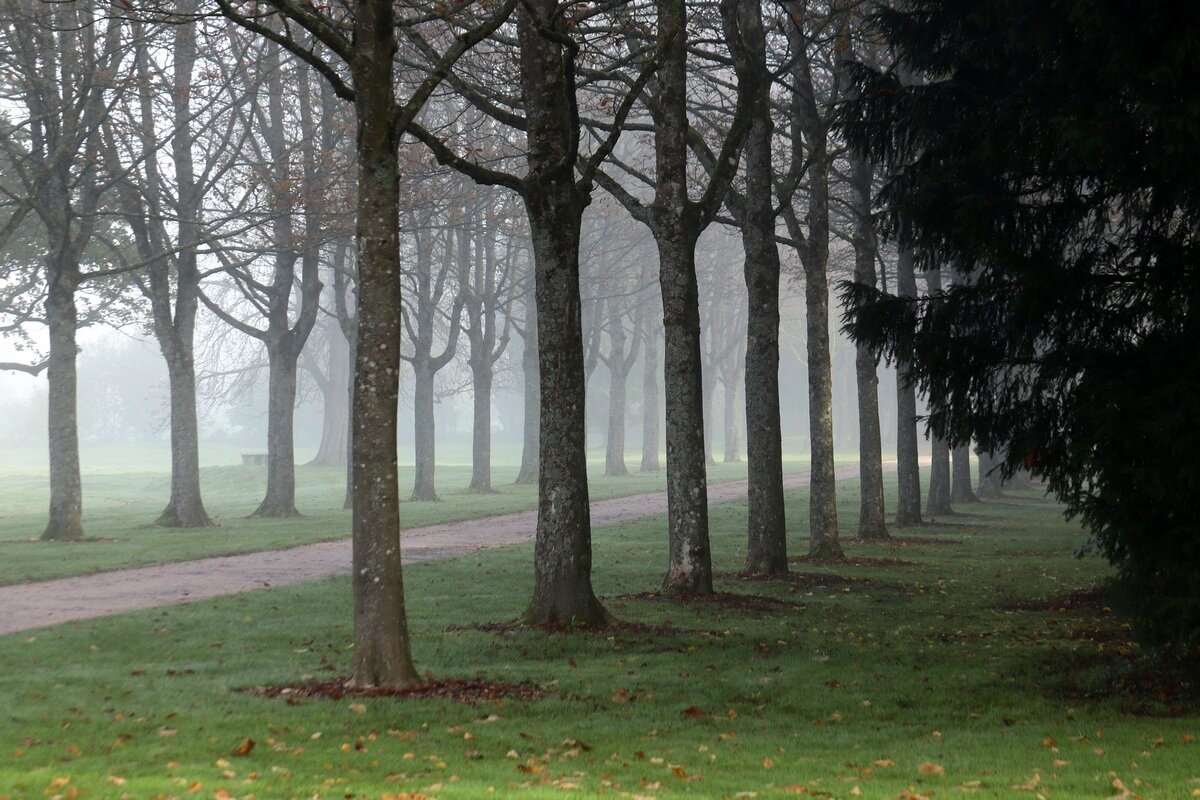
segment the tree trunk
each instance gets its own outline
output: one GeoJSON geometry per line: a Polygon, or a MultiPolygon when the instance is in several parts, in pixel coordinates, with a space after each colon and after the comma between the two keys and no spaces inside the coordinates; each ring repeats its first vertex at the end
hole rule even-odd
{"type": "Polygon", "coordinates": [[[610,350],[608,362],[610,380],[609,387],[605,469],[605,476],[625,476],[629,474],[625,462],[625,422],[627,374],[625,368],[626,355],[624,326],[619,314],[613,314],[610,320],[610,350]]]}
{"type": "Polygon", "coordinates": [[[931,436],[932,460],[930,483],[926,504],[929,516],[933,519],[954,514],[950,501],[951,484],[950,451],[946,441],[935,436],[931,436]]]}
{"type": "Polygon", "coordinates": [[[292,517],[299,516],[295,503],[294,412],[297,381],[297,365],[295,355],[287,345],[274,344],[268,346],[269,369],[268,392],[267,475],[266,495],[252,517],[292,517]]]}
{"type": "Polygon", "coordinates": [[[695,247],[700,231],[698,212],[688,198],[687,101],[687,8],[683,0],[657,0],[658,41],[663,60],[656,75],[657,89],[652,111],[655,127],[656,190],[652,208],[652,228],[659,255],[659,278],[665,331],[664,374],[666,416],[669,559],[664,584],[665,590],[707,594],[713,593],[708,515],[706,465],[709,455],[705,437],[705,409],[697,277],[695,269],[695,247]]]}
{"type": "Polygon", "coordinates": [[[50,280],[46,301],[46,310],[50,349],[47,369],[48,395],[50,490],[49,522],[41,537],[45,540],[69,541],[83,538],[81,482],[77,417],[76,338],[78,324],[75,296],[75,284],[61,266],[46,270],[50,280]]]}
{"type": "Polygon", "coordinates": [[[666,414],[669,559],[664,588],[669,591],[709,594],[713,591],[707,503],[706,466],[708,456],[704,433],[705,422],[697,279],[694,266],[694,235],[680,224],[673,230],[656,231],[660,263],[660,283],[663,302],[665,331],[664,382],[666,389],[666,414]]]}
{"type": "Polygon", "coordinates": [[[472,456],[472,474],[469,489],[477,493],[494,493],[491,480],[491,401],[493,378],[493,369],[487,354],[479,359],[472,359],[473,399],[472,456]]]}
{"type": "Polygon", "coordinates": [[[771,77],[767,64],[760,3],[747,1],[739,5],[739,22],[753,63],[754,85],[747,87],[755,102],[744,153],[746,184],[741,234],[745,257],[743,271],[748,301],[745,361],[745,389],[748,490],[747,543],[746,572],[783,575],[788,569],[783,480],[779,384],[779,287],[781,266],[775,235],[776,223],[773,205],[772,120],[770,104],[771,77]]]}
{"type": "Polygon", "coordinates": [[[410,499],[414,501],[435,501],[439,499],[435,489],[436,447],[435,436],[434,387],[434,372],[423,362],[414,363],[414,419],[415,473],[414,486],[410,499]]]}
{"type": "Polygon", "coordinates": [[[540,385],[539,490],[533,592],[523,620],[532,624],[602,624],[610,618],[594,593],[591,582],[591,538],[586,456],[585,369],[583,355],[579,254],[582,214],[589,198],[576,187],[574,174],[579,132],[574,110],[573,53],[566,50],[560,40],[543,35],[542,27],[552,28],[558,37],[566,38],[565,21],[556,0],[530,0],[519,7],[517,30],[520,49],[520,79],[529,146],[523,196],[527,211],[534,254],[540,385]]]}
{"type": "Polygon", "coordinates": [[[355,10],[353,74],[356,88],[358,187],[356,236],[358,255],[359,281],[353,407],[353,569],[355,642],[352,671],[352,682],[362,685],[401,686],[419,681],[411,656],[404,601],[399,529],[399,490],[397,476],[397,409],[399,390],[401,315],[399,248],[399,193],[397,143],[394,128],[393,57],[396,45],[392,0],[357,0],[355,10]]]}
{"type": "MultiPolygon", "coordinates": [[[[200,487],[198,428],[194,364],[190,352],[167,358],[169,381],[172,468],[170,500],[155,524],[168,527],[207,527],[213,524],[203,505],[200,487]]],[[[191,345],[189,336],[186,341],[177,341],[177,345],[191,345]]]]}
{"type": "Polygon", "coordinates": [[[536,484],[539,470],[539,423],[540,398],[538,360],[538,342],[536,312],[531,298],[526,305],[526,312],[522,366],[524,386],[523,411],[523,443],[520,469],[515,483],[519,485],[536,484]]]}
{"type": "Polygon", "coordinates": [[[316,466],[340,466],[346,464],[349,411],[347,386],[349,382],[350,362],[348,344],[337,325],[327,325],[327,335],[330,349],[327,379],[321,386],[323,405],[321,438],[317,453],[308,464],[316,466]]]}
{"type": "MultiPolygon", "coordinates": [[[[351,510],[353,506],[353,484],[354,422],[353,418],[355,377],[352,373],[347,388],[347,398],[348,408],[352,410],[347,419],[346,448],[346,486],[343,510],[351,510]]],[[[357,324],[351,326],[355,334],[348,341],[348,361],[351,365],[355,365],[357,361],[357,324]]]]}
{"type": "MultiPolygon", "coordinates": [[[[889,538],[885,520],[881,438],[878,391],[877,358],[868,348],[860,344],[856,346],[855,358],[859,429],[860,469],[860,516],[858,534],[859,540],[876,540],[889,538]]],[[[852,157],[851,167],[854,192],[855,227],[853,244],[855,249],[855,282],[873,287],[877,285],[875,265],[877,246],[872,217],[872,173],[869,165],[859,157],[852,157]]]]}
{"type": "MultiPolygon", "coordinates": [[[[897,470],[899,487],[896,517],[896,524],[902,527],[922,524],[921,494],[916,402],[916,389],[909,381],[909,369],[902,359],[897,365],[897,470]]],[[[912,253],[901,249],[897,263],[897,290],[900,297],[914,298],[918,295],[912,253]]]]}
{"type": "Polygon", "coordinates": [[[971,453],[968,445],[964,444],[953,449],[951,503],[974,503],[980,501],[972,489],[971,453]]]}
{"type": "MultiPolygon", "coordinates": [[[[950,515],[954,513],[951,507],[951,471],[949,446],[945,440],[932,433],[930,437],[932,453],[930,484],[927,497],[927,511],[931,518],[950,515]]],[[[933,297],[942,294],[941,269],[933,269],[925,272],[926,296],[933,297]]],[[[930,410],[936,412],[936,407],[930,410]]]]}
{"type": "Polygon", "coordinates": [[[724,409],[723,414],[724,432],[723,463],[736,463],[741,461],[740,452],[740,444],[739,423],[737,411],[738,405],[738,390],[739,376],[735,374],[723,382],[724,394],[724,409]]]}
{"type": "Polygon", "coordinates": [[[658,473],[661,469],[659,454],[659,429],[660,417],[658,375],[658,335],[651,321],[647,322],[641,333],[643,340],[642,423],[642,454],[639,473],[658,473]]]}
{"type": "Polygon", "coordinates": [[[977,495],[981,499],[995,499],[1003,496],[1001,475],[999,470],[1000,462],[993,453],[979,452],[979,479],[977,495]]]}

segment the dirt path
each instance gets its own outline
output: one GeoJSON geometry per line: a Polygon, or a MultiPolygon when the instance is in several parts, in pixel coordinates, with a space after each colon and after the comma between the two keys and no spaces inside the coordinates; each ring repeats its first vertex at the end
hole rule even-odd
{"type": "MultiPolygon", "coordinates": [[[[133,610],[177,604],[263,588],[348,574],[351,562],[351,540],[346,539],[279,550],[209,558],[0,587],[0,635],[72,621],[99,617],[133,610]]],[[[439,524],[402,531],[404,563],[462,554],[481,549],[520,543],[534,538],[537,510],[528,511],[452,523],[439,524]]],[[[667,513],[666,494],[665,490],[597,501],[590,506],[593,528],[667,513]]],[[[748,484],[745,480],[716,483],[708,488],[710,506],[744,498],[748,484]]],[[[807,470],[785,475],[786,488],[802,488],[808,484],[807,470]]],[[[840,479],[857,478],[858,465],[838,468],[835,475],[840,479]]]]}

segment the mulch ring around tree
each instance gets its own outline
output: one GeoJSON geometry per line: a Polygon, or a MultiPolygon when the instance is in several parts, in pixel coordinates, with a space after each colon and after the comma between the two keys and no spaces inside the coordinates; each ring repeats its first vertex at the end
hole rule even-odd
{"type": "Polygon", "coordinates": [[[1139,716],[1166,717],[1194,716],[1200,709],[1200,682],[1195,677],[1200,664],[1194,657],[1189,661],[1176,661],[1141,652],[1137,647],[1109,648],[1091,651],[1059,652],[1042,662],[1042,670],[1050,678],[1046,689],[1052,698],[1074,704],[1113,704],[1123,712],[1139,716]]]}
{"type": "Polygon", "coordinates": [[[1110,614],[1108,591],[1102,584],[1077,590],[1069,593],[1047,598],[1030,599],[1026,598],[1002,601],[998,606],[1001,610],[1013,611],[1055,612],[1070,611],[1087,611],[1099,614],[1110,614]]]}
{"type": "Polygon", "coordinates": [[[846,557],[838,559],[821,558],[815,559],[808,556],[795,556],[787,558],[789,563],[818,565],[825,566],[876,567],[904,567],[915,566],[915,562],[910,560],[894,558],[878,558],[858,556],[854,557],[846,557]]]}
{"type": "Polygon", "coordinates": [[[502,683],[479,678],[430,680],[404,687],[355,686],[346,678],[336,678],[331,680],[287,685],[247,687],[240,691],[265,698],[284,698],[290,705],[308,699],[341,700],[345,698],[390,698],[419,700],[432,699],[449,700],[466,704],[504,700],[535,701],[549,696],[546,691],[531,683],[502,683]]]}
{"type": "Polygon", "coordinates": [[[714,573],[714,577],[718,579],[745,582],[773,582],[786,583],[801,588],[838,587],[856,584],[868,584],[874,582],[868,579],[843,576],[835,573],[822,573],[789,571],[785,574],[776,574],[733,572],[722,572],[714,573]]]}
{"type": "Polygon", "coordinates": [[[570,625],[565,623],[543,624],[529,624],[514,620],[515,621],[482,623],[448,626],[445,631],[477,631],[504,635],[528,631],[534,631],[549,634],[598,634],[605,635],[638,634],[658,636],[676,636],[693,633],[667,624],[651,625],[638,622],[614,620],[602,625],[570,625]]]}
{"type": "Polygon", "coordinates": [[[892,546],[901,548],[911,546],[938,545],[949,545],[958,546],[963,544],[962,539],[942,538],[923,536],[900,537],[893,536],[888,539],[868,542],[857,542],[861,544],[875,544],[885,546],[892,546]]]}
{"type": "MultiPolygon", "coordinates": [[[[723,592],[708,594],[685,592],[652,592],[618,595],[612,599],[672,603],[688,605],[696,605],[703,604],[720,606],[724,608],[760,613],[769,613],[783,611],[804,611],[805,605],[796,602],[764,595],[723,592]]],[[[722,573],[716,573],[714,577],[721,577],[722,573]]]]}

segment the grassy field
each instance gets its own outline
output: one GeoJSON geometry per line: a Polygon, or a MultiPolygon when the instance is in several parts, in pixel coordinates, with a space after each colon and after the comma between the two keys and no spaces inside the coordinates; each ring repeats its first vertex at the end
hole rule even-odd
{"type": "MultiPolygon", "coordinates": [[[[0,472],[0,585],[208,556],[284,548],[349,535],[349,513],[343,510],[345,469],[303,466],[297,468],[297,503],[302,519],[247,519],[261,501],[266,485],[266,467],[208,465],[201,470],[206,507],[220,527],[198,530],[163,529],[152,524],[165,504],[169,489],[169,460],[164,467],[161,452],[107,451],[95,454],[84,466],[84,504],[86,541],[75,543],[47,543],[36,540],[45,526],[49,483],[43,468],[22,467],[21,454],[8,453],[0,472]]],[[[518,469],[502,464],[493,471],[497,494],[483,495],[466,492],[470,477],[470,463],[445,463],[438,466],[438,490],[443,502],[404,504],[402,512],[403,525],[411,527],[525,510],[536,506],[536,487],[512,485],[518,469]]],[[[597,499],[665,489],[665,473],[604,478],[602,452],[592,462],[591,498],[597,499]]],[[[745,478],[745,464],[717,464],[709,468],[710,482],[745,478]]],[[[405,466],[400,473],[401,489],[411,488],[414,470],[405,466]]],[[[211,453],[210,458],[235,462],[236,451],[211,453]]],[[[789,470],[808,465],[806,461],[790,460],[789,470]]],[[[639,463],[631,453],[629,464],[639,463]]]]}
{"type": "MultiPolygon", "coordinates": [[[[1185,798],[1200,794],[1200,717],[1181,713],[1169,683],[1136,693],[1144,663],[1121,624],[1088,589],[1109,572],[1100,560],[1072,558],[1082,533],[1045,499],[1026,495],[974,507],[948,524],[904,532],[927,541],[894,546],[848,544],[855,562],[844,565],[797,564],[795,582],[721,579],[719,590],[749,596],[726,604],[677,603],[637,596],[657,587],[664,558],[664,521],[652,518],[595,532],[596,588],[619,619],[670,628],[563,634],[528,631],[489,633],[468,626],[514,618],[528,597],[532,549],[527,545],[408,568],[406,579],[418,666],[436,676],[532,683],[546,692],[545,699],[464,705],[444,700],[353,699],[284,701],[244,694],[245,687],[326,679],[346,670],[351,639],[349,583],[341,578],[0,638],[0,693],[7,706],[0,732],[0,797],[187,798],[461,798],[584,795],[634,798],[917,797],[1185,798]]],[[[734,503],[713,510],[714,557],[719,570],[736,570],[744,553],[744,504],[734,503]]],[[[807,497],[789,494],[794,550],[803,550],[807,497]]],[[[852,532],[858,498],[849,482],[841,490],[843,527],[852,532]]]]}

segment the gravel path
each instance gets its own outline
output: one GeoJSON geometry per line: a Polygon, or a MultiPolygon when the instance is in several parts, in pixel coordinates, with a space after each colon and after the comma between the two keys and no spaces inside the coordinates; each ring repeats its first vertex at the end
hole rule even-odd
{"type": "MultiPolygon", "coordinates": [[[[351,561],[351,544],[349,538],[279,550],[201,559],[0,587],[0,635],[77,620],[89,619],[139,609],[183,603],[268,587],[349,574],[351,561]]],[[[401,532],[404,563],[455,555],[528,541],[535,536],[536,510],[410,529],[401,532]]],[[[667,513],[666,492],[660,491],[597,501],[591,504],[591,520],[594,528],[667,513]]],[[[748,484],[744,480],[710,484],[708,492],[710,506],[744,498],[748,484]]],[[[807,470],[785,475],[786,488],[802,488],[808,484],[807,470]]],[[[836,469],[837,479],[857,478],[859,468],[855,465],[836,469]]]]}

